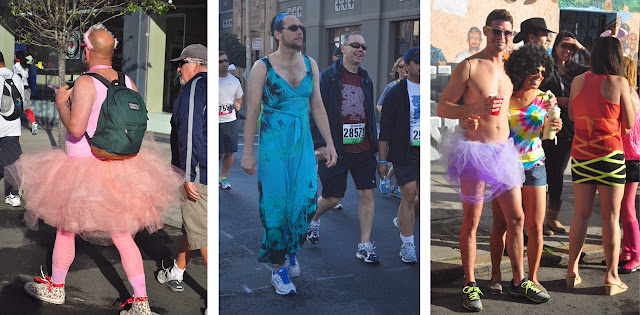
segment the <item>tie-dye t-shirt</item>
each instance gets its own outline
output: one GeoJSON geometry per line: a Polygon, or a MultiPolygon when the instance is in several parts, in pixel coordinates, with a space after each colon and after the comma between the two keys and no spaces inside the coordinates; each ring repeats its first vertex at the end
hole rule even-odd
{"type": "Polygon", "coordinates": [[[537,163],[545,158],[544,151],[543,152],[541,137],[545,118],[548,112],[543,108],[543,101],[549,97],[538,89],[537,95],[532,104],[520,109],[509,107],[508,113],[509,117],[510,135],[514,140],[517,149],[519,153],[525,170],[531,168],[537,163]]]}

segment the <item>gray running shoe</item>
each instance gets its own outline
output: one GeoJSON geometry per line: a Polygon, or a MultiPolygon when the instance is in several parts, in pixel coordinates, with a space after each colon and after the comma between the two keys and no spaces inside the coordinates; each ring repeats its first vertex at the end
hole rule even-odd
{"type": "Polygon", "coordinates": [[[356,257],[363,260],[364,262],[369,263],[377,264],[381,261],[380,260],[378,256],[374,251],[375,248],[371,242],[368,242],[364,244],[358,244],[356,255],[356,257]]]}
{"type": "Polygon", "coordinates": [[[315,226],[315,227],[311,225],[311,222],[308,227],[308,229],[306,233],[306,238],[311,244],[316,245],[318,244],[319,240],[319,225],[315,226]]]}
{"type": "Polygon", "coordinates": [[[480,289],[475,282],[470,282],[464,287],[462,291],[463,295],[463,306],[468,310],[478,312],[484,309],[480,297],[483,294],[480,289]]]}
{"type": "Polygon", "coordinates": [[[171,268],[164,268],[164,266],[163,265],[163,269],[159,271],[156,278],[158,282],[169,287],[173,292],[181,292],[185,289],[184,288],[182,284],[182,279],[178,279],[177,277],[173,277],[171,273],[171,268]]]}
{"type": "Polygon", "coordinates": [[[542,303],[546,302],[550,299],[549,295],[541,291],[535,284],[535,283],[529,280],[523,280],[521,284],[515,287],[513,280],[511,282],[511,286],[508,290],[510,296],[515,297],[525,297],[530,300],[536,303],[542,303]]]}
{"type": "Polygon", "coordinates": [[[399,252],[399,254],[403,262],[408,263],[413,263],[417,262],[417,258],[415,250],[415,245],[411,243],[406,243],[401,246],[400,254],[399,252]]]}

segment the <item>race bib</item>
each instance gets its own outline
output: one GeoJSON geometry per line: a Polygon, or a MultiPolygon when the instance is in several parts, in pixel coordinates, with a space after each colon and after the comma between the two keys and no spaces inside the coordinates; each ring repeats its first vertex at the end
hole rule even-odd
{"type": "Polygon", "coordinates": [[[219,107],[219,116],[227,115],[231,114],[233,104],[231,103],[227,103],[229,104],[220,104],[219,107]]]}
{"type": "Polygon", "coordinates": [[[410,145],[413,146],[420,146],[420,125],[416,125],[418,126],[411,126],[410,133],[410,145]]]}
{"type": "Polygon", "coordinates": [[[343,124],[343,144],[357,144],[363,142],[365,134],[365,123],[361,123],[359,124],[343,124]]]}

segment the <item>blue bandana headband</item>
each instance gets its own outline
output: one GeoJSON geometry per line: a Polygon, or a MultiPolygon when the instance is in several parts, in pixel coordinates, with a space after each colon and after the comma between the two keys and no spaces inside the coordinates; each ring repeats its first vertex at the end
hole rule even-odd
{"type": "Polygon", "coordinates": [[[292,15],[289,13],[283,13],[285,12],[278,14],[275,19],[272,32],[275,34],[275,31],[277,26],[282,20],[285,16],[292,15]]]}

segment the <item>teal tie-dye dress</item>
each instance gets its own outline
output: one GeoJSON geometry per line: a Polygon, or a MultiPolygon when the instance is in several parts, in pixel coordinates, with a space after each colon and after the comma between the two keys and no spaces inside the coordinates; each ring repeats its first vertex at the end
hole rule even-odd
{"type": "Polygon", "coordinates": [[[262,97],[263,107],[261,116],[258,161],[258,179],[260,219],[265,230],[264,237],[258,261],[284,264],[285,255],[299,250],[305,240],[307,227],[317,208],[316,198],[317,186],[317,177],[315,156],[309,122],[309,101],[313,86],[313,77],[308,56],[303,56],[307,70],[306,75],[300,84],[295,89],[275,72],[267,57],[261,59],[267,66],[267,75],[262,97]]]}

